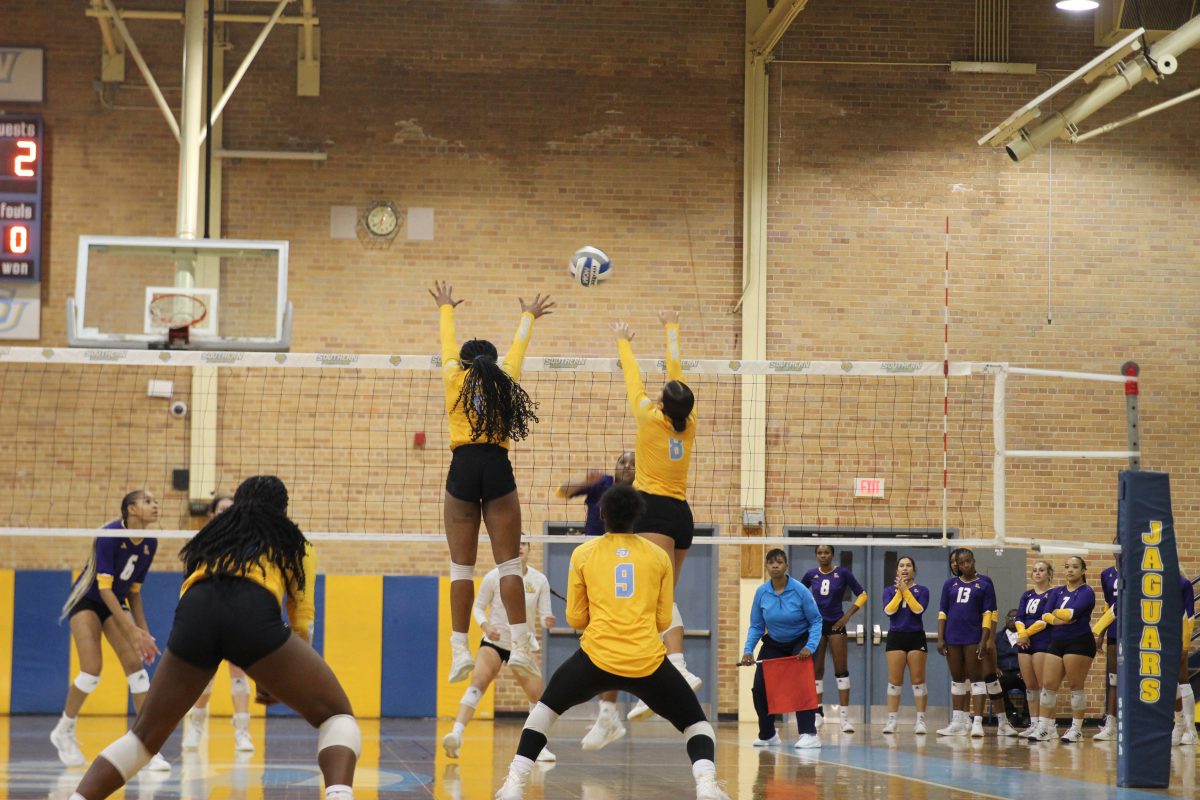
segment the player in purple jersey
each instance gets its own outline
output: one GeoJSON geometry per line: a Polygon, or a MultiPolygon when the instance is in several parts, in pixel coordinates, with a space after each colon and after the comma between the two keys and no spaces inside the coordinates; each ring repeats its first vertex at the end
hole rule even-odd
{"type": "Polygon", "coordinates": [[[888,681],[887,692],[888,718],[882,732],[888,734],[895,733],[905,668],[907,667],[912,688],[917,716],[913,733],[919,735],[926,734],[925,714],[928,700],[925,679],[928,648],[922,614],[929,604],[930,589],[915,582],[917,570],[914,560],[907,555],[898,559],[893,584],[885,588],[883,595],[884,610],[890,619],[886,645],[886,655],[888,667],[888,681]]]}
{"type": "MultiPolygon", "coordinates": [[[[818,700],[822,699],[825,656],[827,649],[832,655],[839,696],[840,729],[845,733],[852,733],[854,729],[848,718],[848,706],[850,698],[850,680],[848,668],[848,644],[846,626],[852,616],[866,604],[868,595],[849,569],[839,566],[833,566],[834,550],[832,546],[824,544],[815,548],[818,566],[805,573],[800,582],[812,592],[822,616],[823,623],[821,640],[815,657],[814,671],[818,700]],[[848,587],[855,596],[854,605],[847,611],[843,611],[843,595],[848,587]]],[[[818,728],[823,721],[823,707],[819,707],[817,717],[818,728]]]]}
{"type": "MultiPolygon", "coordinates": [[[[1117,704],[1117,633],[1118,629],[1116,625],[1110,625],[1103,633],[1096,636],[1097,649],[1106,651],[1106,717],[1103,727],[1092,739],[1103,741],[1115,739],[1117,732],[1116,710],[1117,704]]],[[[1114,565],[1103,570],[1100,577],[1101,586],[1106,605],[1106,615],[1110,609],[1115,617],[1117,606],[1120,560],[1120,553],[1114,553],[1114,565]]]]}
{"type": "MultiPolygon", "coordinates": [[[[157,539],[128,536],[104,536],[94,539],[87,563],[72,588],[59,619],[69,619],[71,632],[78,654],[80,670],[69,689],[62,716],[49,736],[62,763],[68,766],[81,766],[87,763],[75,734],[77,716],[87,697],[99,686],[102,663],[101,636],[106,638],[121,661],[136,709],[140,710],[151,680],[143,665],[150,665],[159,654],[159,649],[149,631],[139,591],[157,549],[157,539]]],[[[141,531],[159,519],[160,505],[149,491],[139,490],[126,495],[121,502],[121,519],[103,526],[105,530],[141,531]]],[[[160,756],[148,765],[150,769],[170,771],[170,765],[160,756]]]]}
{"type": "Polygon", "coordinates": [[[1083,740],[1082,725],[1087,705],[1085,688],[1087,676],[1097,651],[1089,621],[1095,606],[1095,594],[1086,581],[1086,565],[1082,557],[1068,557],[1064,565],[1065,584],[1051,590],[1041,622],[1026,628],[1029,635],[1035,635],[1049,625],[1051,633],[1050,646],[1045,658],[1040,705],[1040,720],[1037,732],[1030,739],[1046,742],[1056,737],[1056,709],[1058,690],[1064,681],[1071,686],[1072,726],[1062,738],[1062,742],[1078,742],[1083,740]]]}
{"type": "Polygon", "coordinates": [[[1039,716],[1039,702],[1045,663],[1045,654],[1049,647],[1050,631],[1044,631],[1030,636],[1028,627],[1039,621],[1047,609],[1048,596],[1051,589],[1054,572],[1051,564],[1044,560],[1037,560],[1031,568],[1031,579],[1034,586],[1022,595],[1018,604],[1018,615],[1016,623],[1019,668],[1026,688],[1026,698],[1030,719],[1030,726],[1018,735],[1023,738],[1031,738],[1037,730],[1037,720],[1039,716]]]}
{"type": "Polygon", "coordinates": [[[938,637],[938,651],[946,657],[952,681],[953,716],[948,726],[937,731],[943,736],[983,736],[982,713],[987,691],[984,675],[985,663],[993,646],[993,615],[998,610],[994,586],[989,578],[976,572],[974,553],[969,549],[961,548],[951,553],[951,571],[958,574],[944,583],[939,604],[938,637]],[[973,721],[970,707],[972,700],[975,706],[973,721]]]}
{"type": "Polygon", "coordinates": [[[1193,615],[1195,602],[1194,584],[1180,571],[1180,587],[1183,622],[1182,628],[1183,632],[1180,671],[1177,686],[1175,725],[1172,734],[1172,745],[1195,746],[1197,742],[1195,723],[1195,696],[1189,678],[1188,657],[1194,625],[1193,615]]]}

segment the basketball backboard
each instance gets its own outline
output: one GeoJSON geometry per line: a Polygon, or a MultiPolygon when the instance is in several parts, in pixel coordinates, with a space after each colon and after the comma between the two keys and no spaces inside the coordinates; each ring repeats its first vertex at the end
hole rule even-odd
{"type": "Polygon", "coordinates": [[[195,240],[149,237],[81,236],[79,241],[75,295],[67,300],[68,343],[74,347],[105,348],[159,348],[168,346],[168,330],[151,321],[152,304],[166,295],[184,297],[207,312],[203,321],[190,328],[188,348],[214,350],[286,351],[290,346],[292,309],[287,297],[288,242],[277,241],[225,240],[195,240]]]}

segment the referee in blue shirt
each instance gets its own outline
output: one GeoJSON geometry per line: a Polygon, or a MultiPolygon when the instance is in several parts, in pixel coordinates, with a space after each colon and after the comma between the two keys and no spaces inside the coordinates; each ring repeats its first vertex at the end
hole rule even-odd
{"type": "MultiPolygon", "coordinates": [[[[769,580],[757,589],[752,603],[750,624],[741,665],[748,666],[755,663],[754,647],[761,639],[758,660],[795,656],[810,658],[817,648],[822,630],[822,617],[810,590],[790,575],[786,553],[777,547],[766,554],[766,564],[769,580]]],[[[759,723],[759,737],[753,745],[763,747],[779,744],[781,740],[776,730],[774,715],[769,713],[762,664],[758,663],[753,684],[753,700],[759,723]]],[[[793,747],[797,749],[820,748],[821,742],[815,731],[815,708],[795,713],[800,737],[793,747]]]]}

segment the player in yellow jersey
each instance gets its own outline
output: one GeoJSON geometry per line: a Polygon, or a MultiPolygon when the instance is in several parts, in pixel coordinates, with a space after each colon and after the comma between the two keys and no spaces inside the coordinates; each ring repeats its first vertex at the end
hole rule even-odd
{"type": "MultiPolygon", "coordinates": [[[[654,398],[647,396],[631,344],[634,334],[626,322],[620,321],[613,324],[629,400],[637,425],[634,489],[640,491],[647,510],[633,530],[662,548],[671,558],[676,586],[694,535],[693,515],[686,498],[687,479],[696,431],[695,395],[683,380],[679,343],[679,313],[674,311],[660,311],[658,317],[665,329],[667,344],[665,361],[668,379],[659,395],[654,398]]],[[[687,670],[684,652],[683,621],[677,605],[673,605],[671,623],[663,636],[669,659],[695,691],[701,686],[701,679],[687,670]]],[[[652,713],[645,703],[637,703],[626,717],[631,720],[646,718],[652,713]]]]}
{"type": "Polygon", "coordinates": [[[448,680],[452,683],[467,679],[474,666],[467,639],[474,596],[474,574],[481,521],[486,524],[500,578],[500,596],[508,618],[512,646],[508,666],[526,678],[541,678],[540,671],[532,656],[532,639],[526,616],[519,549],[521,534],[521,507],[508,453],[509,442],[527,437],[530,423],[537,423],[536,404],[519,384],[524,356],[530,342],[534,320],[549,313],[554,304],[539,294],[529,303],[519,299],[523,313],[512,345],[500,364],[495,346],[487,340],[474,339],[457,346],[454,327],[454,308],[464,301],[454,299],[450,284],[438,281],[430,292],[439,306],[442,367],[452,458],[445,486],[444,521],[451,559],[450,581],[452,663],[448,680]]]}
{"type": "Polygon", "coordinates": [[[624,690],[640,698],[684,734],[699,800],[729,800],[715,781],[715,735],[695,695],[677,669],[668,662],[660,634],[671,625],[674,590],[671,560],[662,549],[632,532],[636,520],[645,512],[645,504],[639,492],[628,486],[611,487],[599,501],[608,533],[580,545],[571,556],[565,616],[569,625],[583,631],[579,649],[556,670],[537,705],[529,714],[505,781],[495,796],[500,800],[522,800],[533,763],[546,744],[549,731],[560,715],[604,691],[624,690]]]}
{"type": "Polygon", "coordinates": [[[209,521],[181,551],[185,576],[168,645],[131,730],[104,749],[88,770],[70,800],[102,800],[113,794],[151,760],[203,691],[223,659],[244,669],[265,691],[292,708],[318,730],[317,761],[326,782],[325,800],[353,800],[352,782],[362,739],[347,696],[330,668],[309,644],[315,612],[313,590],[316,580],[315,561],[310,544],[287,514],[288,493],[283,483],[275,476],[255,476],[244,481],[236,490],[233,507],[209,521]],[[286,605],[291,628],[281,617],[286,605]]]}

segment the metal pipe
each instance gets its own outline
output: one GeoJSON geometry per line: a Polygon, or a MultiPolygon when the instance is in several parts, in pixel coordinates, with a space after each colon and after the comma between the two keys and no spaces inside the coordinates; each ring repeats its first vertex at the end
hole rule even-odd
{"type": "Polygon", "coordinates": [[[993,390],[993,440],[994,448],[993,471],[993,526],[997,544],[1003,547],[1006,537],[1006,385],[1008,372],[1006,368],[996,372],[993,390]]]}
{"type": "MultiPolygon", "coordinates": [[[[96,18],[121,18],[132,20],[187,22],[183,13],[171,11],[129,10],[118,12],[114,10],[94,10],[89,8],[85,12],[85,16],[96,18]]],[[[217,23],[237,23],[264,24],[270,19],[268,15],[219,12],[214,16],[217,23]]],[[[280,18],[280,24],[299,26],[303,25],[310,26],[319,24],[319,17],[306,18],[293,16],[280,18]]]]}
{"type": "Polygon", "coordinates": [[[1136,377],[1131,378],[1123,375],[1117,375],[1059,370],[1010,366],[1006,369],[1012,374],[1048,377],[1057,377],[1091,381],[1124,383],[1130,380],[1137,381],[1136,377]]]}
{"type": "Polygon", "coordinates": [[[102,0],[113,15],[114,22],[130,54],[133,58],[149,88],[156,103],[166,119],[169,127],[178,142],[181,138],[179,125],[167,103],[152,74],[121,17],[117,15],[113,6],[113,0],[102,0]]]}
{"type": "MultiPolygon", "coordinates": [[[[257,55],[268,36],[278,20],[287,4],[293,0],[279,0],[275,10],[249,50],[212,110],[211,124],[215,124],[244,76],[257,55]]],[[[200,137],[202,143],[206,137],[206,132],[201,132],[200,137]]]]}
{"type": "Polygon", "coordinates": [[[836,60],[807,60],[785,59],[772,59],[772,63],[783,64],[814,65],[843,66],[873,66],[896,67],[943,67],[947,68],[951,67],[951,62],[903,62],[836,60]]]}
{"type": "Polygon", "coordinates": [[[313,16],[313,0],[303,0],[302,7],[302,19],[307,21],[303,28],[304,34],[304,52],[303,57],[306,62],[311,62],[313,59],[314,46],[313,37],[313,31],[315,23],[310,20],[316,20],[313,16]]]}
{"type": "Polygon", "coordinates": [[[809,0],[781,0],[770,11],[767,16],[749,37],[748,43],[753,51],[759,55],[769,55],[784,35],[793,21],[806,6],[809,0]]]}
{"type": "MultiPolygon", "coordinates": [[[[106,18],[97,18],[103,43],[107,54],[114,57],[118,51],[117,51],[111,28],[111,20],[106,18]]],[[[100,10],[103,6],[102,0],[91,0],[93,9],[100,10]]]]}
{"type": "Polygon", "coordinates": [[[1079,143],[1111,131],[1194,98],[1200,97],[1200,87],[1172,99],[1135,113],[1119,120],[1071,138],[1072,143],[1079,143]]]}
{"type": "Polygon", "coordinates": [[[278,151],[244,150],[230,150],[220,149],[215,151],[214,155],[219,158],[234,159],[285,160],[308,161],[327,161],[327,152],[300,152],[278,151]]]}
{"type": "Polygon", "coordinates": [[[1065,450],[1005,450],[1004,455],[1008,457],[1026,458],[1101,459],[1119,459],[1140,458],[1140,452],[1127,450],[1117,451],[1087,451],[1065,450]]]}
{"type": "MultiPolygon", "coordinates": [[[[205,0],[186,0],[185,9],[184,52],[182,88],[181,138],[176,235],[180,238],[191,239],[197,236],[200,175],[200,138],[203,106],[205,0]]],[[[179,262],[176,274],[176,287],[189,288],[194,284],[194,274],[189,262],[179,262]]]]}

